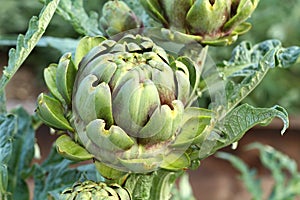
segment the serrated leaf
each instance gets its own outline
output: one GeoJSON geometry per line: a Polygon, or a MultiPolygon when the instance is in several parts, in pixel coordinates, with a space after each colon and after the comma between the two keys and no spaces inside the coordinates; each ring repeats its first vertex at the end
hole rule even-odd
{"type": "Polygon", "coordinates": [[[75,168],[70,168],[70,165],[75,163],[71,161],[66,159],[59,155],[56,150],[53,146],[49,155],[45,161],[40,165],[35,164],[33,169],[35,185],[34,190],[34,200],[48,199],[49,195],[53,198],[57,199],[61,191],[68,187],[71,187],[75,182],[80,181],[90,180],[95,181],[103,181],[103,179],[97,172],[93,164],[82,165],[82,166],[75,168]]]}
{"type": "MultiPolygon", "coordinates": [[[[73,57],[76,49],[77,44],[78,46],[79,39],[67,38],[61,38],[49,36],[43,36],[38,42],[36,45],[38,47],[47,47],[45,48],[51,47],[57,50],[62,54],[64,54],[68,52],[71,52],[73,57]]],[[[4,36],[0,36],[0,46],[13,46],[17,45],[17,36],[6,35],[4,36]]]]}
{"type": "Polygon", "coordinates": [[[13,140],[17,130],[17,120],[15,116],[10,114],[8,115],[0,115],[0,199],[6,199],[8,191],[8,179],[9,175],[8,168],[8,164],[12,156],[13,148],[13,140]]]}
{"type": "Polygon", "coordinates": [[[102,35],[103,35],[99,28],[98,27],[98,14],[92,10],[89,15],[84,8],[83,0],[61,0],[59,6],[57,10],[58,14],[62,16],[64,19],[72,24],[74,29],[79,33],[83,35],[93,36],[102,35]]]}
{"type": "MultiPolygon", "coordinates": [[[[265,167],[271,171],[271,175],[275,182],[268,197],[266,199],[272,200],[283,199],[294,199],[300,195],[300,174],[296,162],[283,153],[276,150],[272,147],[267,145],[263,145],[259,143],[254,143],[249,145],[248,145],[247,149],[258,149],[260,153],[260,158],[264,167],[265,167]]],[[[218,157],[226,160],[230,161],[233,166],[240,171],[241,175],[241,179],[246,186],[248,190],[252,195],[254,200],[261,200],[263,191],[260,179],[256,178],[257,176],[254,169],[250,170],[246,164],[242,160],[235,156],[227,153],[222,152],[217,154],[218,157]]]]}
{"type": "Polygon", "coordinates": [[[247,131],[256,125],[267,125],[271,122],[273,118],[277,117],[281,119],[284,125],[281,132],[283,134],[289,125],[288,115],[286,111],[281,106],[276,106],[269,108],[256,108],[247,104],[242,104],[234,109],[229,113],[220,121],[216,123],[213,130],[205,135],[203,140],[204,142],[199,146],[200,150],[198,154],[199,158],[204,158],[214,153],[219,149],[234,143],[240,140],[247,131]]]}
{"type": "Polygon", "coordinates": [[[8,189],[11,194],[12,199],[29,199],[29,189],[25,181],[29,174],[26,174],[27,170],[31,167],[31,163],[34,156],[35,132],[33,128],[31,120],[31,116],[21,107],[12,111],[17,118],[17,131],[14,138],[13,143],[13,148],[12,155],[9,161],[8,166],[9,174],[8,185],[8,189]]]}
{"type": "Polygon", "coordinates": [[[15,50],[14,48],[10,49],[9,54],[8,66],[4,68],[3,74],[0,80],[0,99],[1,101],[0,112],[5,112],[6,108],[4,94],[4,89],[5,87],[16,72],[28,56],[32,50],[34,48],[46,29],[52,17],[55,12],[59,2],[59,0],[51,0],[53,1],[48,1],[42,10],[38,17],[35,16],[31,18],[28,29],[25,35],[20,34],[17,40],[17,44],[15,50]]]}
{"type": "Polygon", "coordinates": [[[298,167],[296,161],[290,158],[290,157],[268,145],[263,145],[259,143],[254,143],[249,145],[247,149],[258,149],[260,153],[260,159],[263,165],[268,169],[269,169],[275,182],[272,192],[269,199],[293,199],[296,195],[300,195],[300,174],[298,171],[298,167]],[[287,171],[290,175],[290,178],[286,173],[287,171]]]}
{"type": "Polygon", "coordinates": [[[281,134],[283,134],[289,125],[288,115],[284,108],[279,106],[275,106],[271,108],[256,108],[247,104],[242,104],[244,105],[239,106],[234,109],[225,117],[223,121],[218,122],[216,126],[221,132],[222,139],[218,140],[223,144],[218,147],[214,147],[217,149],[224,145],[224,147],[237,141],[251,128],[258,124],[265,125],[269,124],[273,118],[278,117],[283,121],[284,125],[281,134]]]}
{"type": "Polygon", "coordinates": [[[235,106],[245,98],[261,81],[265,76],[269,69],[276,67],[281,67],[286,68],[299,61],[300,53],[300,47],[295,47],[283,48],[279,40],[268,40],[252,46],[252,44],[248,42],[243,42],[234,49],[232,55],[231,59],[228,61],[224,61],[222,65],[219,66],[219,70],[221,71],[221,75],[224,79],[226,84],[227,102],[227,106],[225,109],[228,111],[232,110],[235,106]]]}
{"type": "Polygon", "coordinates": [[[261,200],[262,198],[262,194],[261,183],[260,181],[256,179],[256,173],[255,171],[248,168],[248,167],[242,160],[235,156],[231,154],[223,152],[219,152],[215,155],[219,158],[229,161],[232,165],[233,166],[240,171],[241,174],[240,177],[245,185],[248,191],[251,193],[254,200],[261,200]]]}

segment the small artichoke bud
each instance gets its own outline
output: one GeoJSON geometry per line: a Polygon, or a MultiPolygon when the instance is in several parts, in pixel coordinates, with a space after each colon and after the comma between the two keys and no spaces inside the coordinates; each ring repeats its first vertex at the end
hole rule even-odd
{"type": "Polygon", "coordinates": [[[103,13],[101,18],[100,19],[100,28],[105,32],[107,36],[112,36],[125,31],[132,29],[140,28],[142,26],[142,22],[128,6],[125,2],[116,0],[112,0],[114,1],[108,1],[108,2],[104,4],[102,13],[103,13]]]}
{"type": "Polygon", "coordinates": [[[132,199],[130,195],[127,190],[116,184],[108,185],[102,182],[97,183],[92,181],[87,181],[80,183],[81,182],[76,183],[70,188],[65,189],[61,194],[59,198],[61,200],[99,200],[103,199],[112,200],[130,200],[132,199]]]}
{"type": "Polygon", "coordinates": [[[185,37],[194,39],[203,44],[216,45],[228,45],[235,41],[239,35],[248,31],[251,27],[250,23],[245,22],[250,16],[257,6],[259,0],[196,0],[192,1],[172,0],[141,0],[141,3],[152,18],[162,24],[166,29],[165,36],[170,35],[170,30],[180,32],[175,36],[185,38],[185,37]]]}

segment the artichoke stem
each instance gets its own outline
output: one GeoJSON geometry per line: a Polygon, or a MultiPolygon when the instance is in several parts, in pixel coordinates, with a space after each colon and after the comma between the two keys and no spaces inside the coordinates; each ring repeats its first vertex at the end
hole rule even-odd
{"type": "Polygon", "coordinates": [[[124,186],[131,194],[132,198],[138,200],[167,200],[171,199],[171,191],[177,178],[181,176],[184,172],[183,170],[179,171],[171,171],[160,169],[158,170],[148,174],[130,174],[125,183],[124,186]]]}

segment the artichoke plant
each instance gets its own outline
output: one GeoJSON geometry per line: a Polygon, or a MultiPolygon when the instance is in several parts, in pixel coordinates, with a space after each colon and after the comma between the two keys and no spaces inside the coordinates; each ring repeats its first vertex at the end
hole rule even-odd
{"type": "Polygon", "coordinates": [[[164,28],[163,32],[167,35],[172,35],[172,37],[191,38],[200,42],[203,44],[216,45],[225,45],[230,44],[236,40],[239,35],[245,33],[251,28],[251,24],[245,22],[250,16],[257,6],[259,0],[192,0],[188,1],[180,0],[139,0],[146,10],[153,19],[161,23],[164,28]],[[173,34],[171,30],[177,31],[173,34]]]}
{"type": "MultiPolygon", "coordinates": [[[[212,111],[194,106],[194,101],[197,96],[197,88],[199,84],[201,67],[186,56],[172,57],[163,49],[155,44],[150,38],[138,35],[134,36],[129,34],[118,40],[110,40],[102,38],[85,38],[78,44],[74,62],[69,54],[64,55],[57,65],[50,65],[45,71],[45,79],[52,96],[41,94],[38,99],[37,113],[46,124],[54,128],[68,132],[56,140],[58,152],[71,159],[80,160],[94,159],[97,168],[103,176],[109,179],[120,179],[126,172],[143,173],[151,172],[160,168],[170,170],[180,170],[189,168],[194,160],[193,153],[196,144],[200,146],[205,133],[210,126],[212,117],[212,111]]],[[[205,58],[206,48],[200,52],[200,58],[205,58]]]]}

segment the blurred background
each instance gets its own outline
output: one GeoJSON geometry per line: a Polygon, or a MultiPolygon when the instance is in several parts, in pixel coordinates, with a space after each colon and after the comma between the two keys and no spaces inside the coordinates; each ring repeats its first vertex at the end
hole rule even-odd
{"type": "MultiPolygon", "coordinates": [[[[256,151],[244,151],[244,146],[255,141],[270,145],[287,154],[294,159],[300,164],[300,65],[296,65],[286,69],[282,69],[278,68],[270,71],[260,85],[243,101],[258,107],[270,107],[276,104],[280,105],[287,109],[290,115],[291,123],[290,129],[286,132],[284,136],[279,135],[282,124],[279,120],[274,120],[270,126],[266,127],[257,127],[248,132],[239,144],[237,150],[233,150],[229,147],[223,150],[232,153],[240,157],[251,167],[257,168],[259,173],[263,178],[264,191],[268,194],[273,183],[268,171],[262,168],[256,151]]],[[[254,44],[269,39],[277,39],[281,41],[284,47],[295,45],[300,46],[300,0],[261,0],[257,9],[249,20],[253,26],[249,32],[239,38],[239,41],[248,40],[254,44]]],[[[195,171],[190,171],[190,177],[193,189],[197,199],[204,200],[218,200],[251,199],[241,181],[237,178],[238,174],[236,170],[227,162],[212,156],[203,161],[199,169],[195,171]]],[[[31,55],[26,61],[20,70],[9,84],[7,88],[7,93],[8,103],[10,108],[14,107],[19,104],[23,105],[32,114],[35,108],[35,101],[39,93],[45,90],[42,74],[43,69],[53,62],[57,62],[61,54],[57,50],[50,48],[36,47],[31,55]]],[[[7,38],[16,38],[19,33],[24,34],[27,29],[29,19],[34,15],[38,14],[43,5],[37,0],[23,0],[21,4],[19,0],[0,0],[0,41],[3,40],[0,47],[0,66],[6,66],[8,51],[14,44],[7,43],[7,38]]],[[[79,36],[73,29],[73,27],[57,14],[56,14],[44,35],[65,38],[78,38],[79,36]]],[[[49,134],[49,129],[42,126],[37,133],[37,139],[41,149],[42,157],[46,156],[55,137],[49,134]]],[[[231,52],[235,44],[230,47],[223,47],[211,48],[210,56],[217,62],[230,58],[231,52]]],[[[106,0],[85,0],[85,5],[87,10],[91,10],[101,13],[101,6],[106,0]]]]}

